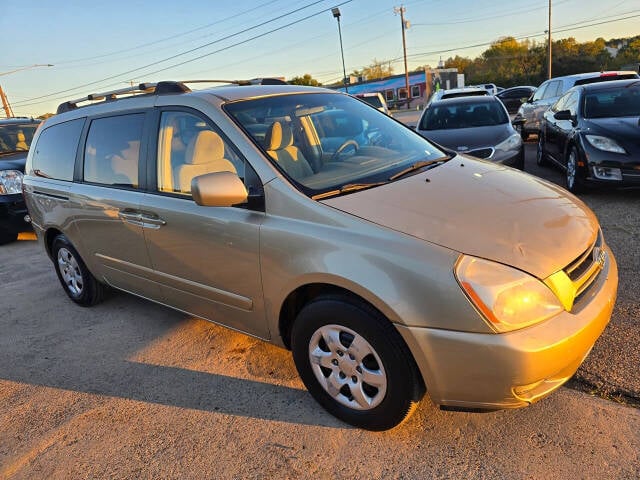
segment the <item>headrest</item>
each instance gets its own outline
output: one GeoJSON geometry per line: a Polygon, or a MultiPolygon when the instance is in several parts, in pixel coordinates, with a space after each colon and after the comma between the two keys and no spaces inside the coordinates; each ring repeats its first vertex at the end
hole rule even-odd
{"type": "Polygon", "coordinates": [[[26,138],[23,132],[18,132],[17,135],[17,141],[20,142],[24,142],[26,138]]]}
{"type": "Polygon", "coordinates": [[[210,130],[201,131],[190,141],[185,153],[185,164],[202,164],[211,162],[220,159],[224,157],[224,144],[220,136],[216,133],[210,130]]]}
{"type": "Polygon", "coordinates": [[[268,151],[284,149],[293,144],[293,135],[291,129],[287,124],[283,126],[280,122],[276,121],[269,128],[266,133],[265,140],[265,145],[268,151]]]}

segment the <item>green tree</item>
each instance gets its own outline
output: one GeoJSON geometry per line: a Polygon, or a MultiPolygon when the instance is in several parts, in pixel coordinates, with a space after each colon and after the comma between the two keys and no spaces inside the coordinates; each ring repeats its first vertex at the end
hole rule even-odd
{"type": "Polygon", "coordinates": [[[301,77],[297,76],[288,81],[287,83],[294,85],[315,86],[319,86],[323,85],[309,74],[305,74],[301,77]]]}
{"type": "Polygon", "coordinates": [[[355,70],[351,75],[358,76],[362,76],[368,80],[373,80],[387,77],[393,74],[393,68],[389,62],[382,62],[378,61],[374,58],[373,62],[369,66],[365,67],[361,70],[355,70]]]}

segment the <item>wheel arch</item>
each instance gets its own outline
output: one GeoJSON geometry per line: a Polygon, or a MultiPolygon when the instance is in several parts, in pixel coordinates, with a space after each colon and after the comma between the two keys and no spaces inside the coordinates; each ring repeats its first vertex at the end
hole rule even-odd
{"type": "MultiPolygon", "coordinates": [[[[346,288],[328,283],[307,283],[298,287],[288,295],[281,306],[279,318],[279,332],[283,343],[287,349],[291,350],[291,331],[297,315],[304,306],[315,299],[326,296],[332,296],[341,298],[372,311],[393,325],[392,321],[382,311],[369,301],[356,293],[346,288]]],[[[406,350],[411,360],[412,373],[415,381],[412,395],[414,401],[419,401],[424,395],[427,390],[426,381],[413,353],[402,334],[398,331],[397,339],[406,350]]]]}

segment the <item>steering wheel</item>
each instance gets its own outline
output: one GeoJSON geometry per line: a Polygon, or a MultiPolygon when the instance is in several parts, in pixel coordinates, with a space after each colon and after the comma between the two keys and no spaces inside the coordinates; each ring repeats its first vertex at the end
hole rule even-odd
{"type": "Polygon", "coordinates": [[[349,146],[353,147],[356,153],[359,147],[358,143],[354,140],[352,139],[348,139],[340,145],[332,156],[330,160],[331,161],[333,161],[337,160],[344,150],[346,150],[349,146]]]}

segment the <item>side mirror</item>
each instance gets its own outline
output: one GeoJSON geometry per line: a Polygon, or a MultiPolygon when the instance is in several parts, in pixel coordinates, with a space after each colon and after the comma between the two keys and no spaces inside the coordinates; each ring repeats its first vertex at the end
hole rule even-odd
{"type": "Polygon", "coordinates": [[[198,205],[216,207],[226,207],[246,203],[248,198],[248,193],[243,183],[240,179],[237,174],[227,171],[204,174],[193,178],[191,184],[192,197],[198,205]]]}
{"type": "Polygon", "coordinates": [[[415,131],[417,129],[417,125],[409,125],[409,128],[415,131]]]}
{"type": "Polygon", "coordinates": [[[525,124],[526,122],[526,120],[524,118],[520,117],[516,118],[513,118],[515,119],[511,122],[513,126],[520,126],[525,124]]]}
{"type": "Polygon", "coordinates": [[[560,110],[554,114],[554,118],[557,120],[571,120],[573,119],[570,111],[568,110],[560,110]]]}

